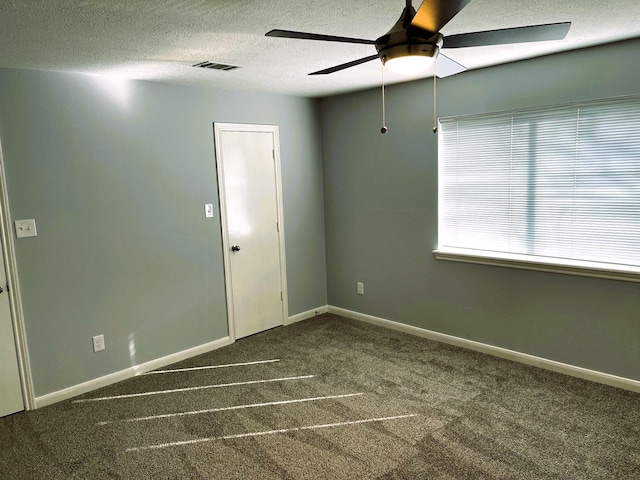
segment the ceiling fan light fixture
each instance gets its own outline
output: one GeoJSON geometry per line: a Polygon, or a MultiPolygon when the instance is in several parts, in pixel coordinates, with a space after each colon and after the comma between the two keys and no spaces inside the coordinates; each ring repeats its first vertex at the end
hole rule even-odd
{"type": "Polygon", "coordinates": [[[395,73],[402,75],[413,75],[421,73],[429,69],[433,64],[439,52],[439,46],[432,44],[408,44],[406,45],[398,45],[385,49],[380,52],[380,58],[385,67],[395,73]]]}
{"type": "Polygon", "coordinates": [[[415,75],[426,71],[434,62],[432,57],[428,57],[413,55],[400,57],[387,60],[384,65],[392,72],[402,75],[415,75]]]}

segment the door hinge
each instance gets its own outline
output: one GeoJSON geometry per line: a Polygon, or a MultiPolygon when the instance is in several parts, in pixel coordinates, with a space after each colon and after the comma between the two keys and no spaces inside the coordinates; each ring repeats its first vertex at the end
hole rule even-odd
{"type": "Polygon", "coordinates": [[[280,232],[279,227],[279,222],[276,222],[276,226],[278,234],[280,232]]]}
{"type": "Polygon", "coordinates": [[[281,291],[280,293],[281,301],[283,301],[283,292],[281,291]]]}
{"type": "Polygon", "coordinates": [[[275,162],[275,149],[272,149],[272,158],[275,162]]]}

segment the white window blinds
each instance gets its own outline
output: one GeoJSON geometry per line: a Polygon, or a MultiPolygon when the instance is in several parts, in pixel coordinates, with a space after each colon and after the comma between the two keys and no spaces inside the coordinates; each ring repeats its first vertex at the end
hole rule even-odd
{"type": "Polygon", "coordinates": [[[640,96],[537,109],[441,119],[439,133],[439,250],[486,252],[494,256],[507,258],[511,255],[538,261],[588,262],[610,264],[640,272],[640,96]]]}

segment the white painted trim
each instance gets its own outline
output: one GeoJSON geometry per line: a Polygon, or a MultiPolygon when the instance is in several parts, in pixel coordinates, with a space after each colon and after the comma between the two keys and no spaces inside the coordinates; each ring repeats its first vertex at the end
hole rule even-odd
{"type": "Polygon", "coordinates": [[[274,157],[276,188],[276,194],[278,221],[279,226],[278,233],[279,237],[280,265],[281,288],[282,294],[282,305],[283,325],[285,325],[289,316],[288,305],[288,288],[286,268],[285,228],[284,219],[283,194],[281,168],[281,160],[279,136],[279,127],[276,125],[268,127],[272,129],[274,145],[274,157]]]}
{"type": "Polygon", "coordinates": [[[483,353],[532,366],[607,385],[640,393],[640,381],[617,376],[555,361],[515,351],[453,336],[424,329],[337,307],[328,306],[329,313],[335,314],[399,331],[417,336],[483,353]]]}
{"type": "Polygon", "coordinates": [[[229,336],[224,338],[172,354],[138,365],[116,372],[70,387],[35,398],[35,408],[40,408],[49,405],[86,393],[133,377],[162,367],[206,353],[231,344],[233,342],[229,336]]]}
{"type": "Polygon", "coordinates": [[[230,246],[228,225],[226,213],[227,209],[226,204],[226,191],[224,183],[224,170],[220,152],[221,145],[220,130],[217,123],[214,123],[215,160],[216,166],[218,187],[219,211],[221,225],[225,289],[227,312],[228,332],[231,339],[235,341],[236,337],[235,330],[234,314],[231,275],[230,257],[229,252],[230,246]]]}
{"type": "Polygon", "coordinates": [[[282,300],[282,325],[286,325],[288,320],[288,286],[286,272],[286,260],[284,214],[283,209],[283,194],[281,176],[281,162],[279,136],[279,127],[275,125],[258,125],[214,122],[215,159],[217,170],[218,191],[222,237],[224,271],[229,335],[234,342],[236,338],[231,277],[230,253],[230,245],[228,231],[228,222],[226,216],[226,192],[224,184],[224,170],[220,152],[221,144],[220,131],[226,131],[266,132],[273,135],[277,211],[279,227],[280,269],[282,300]]]}
{"type": "Polygon", "coordinates": [[[324,306],[320,307],[297,314],[289,317],[285,324],[288,325],[301,321],[309,319],[321,314],[328,313],[328,306],[324,306]]]}
{"type": "Polygon", "coordinates": [[[0,226],[0,237],[2,241],[2,251],[5,261],[5,270],[8,289],[8,295],[16,346],[18,366],[22,388],[23,403],[26,410],[31,410],[35,408],[35,397],[28,350],[23,308],[21,300],[20,287],[17,272],[17,263],[15,255],[15,247],[7,187],[4,162],[2,152],[2,147],[0,141],[0,215],[1,219],[0,226]]]}
{"type": "Polygon", "coordinates": [[[542,257],[485,252],[479,253],[458,249],[451,248],[432,251],[435,259],[443,260],[529,270],[565,274],[624,281],[640,282],[640,269],[636,267],[627,267],[619,265],[573,260],[556,259],[555,261],[542,257]]]}

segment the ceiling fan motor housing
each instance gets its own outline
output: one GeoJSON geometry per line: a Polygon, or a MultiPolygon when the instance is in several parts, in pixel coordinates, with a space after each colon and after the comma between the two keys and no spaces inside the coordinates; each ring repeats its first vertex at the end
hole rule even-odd
{"type": "Polygon", "coordinates": [[[442,41],[435,43],[407,43],[390,46],[378,50],[379,57],[384,65],[389,60],[396,58],[408,56],[423,56],[432,58],[436,58],[442,45],[442,41]]]}
{"type": "Polygon", "coordinates": [[[387,33],[376,40],[375,44],[379,57],[384,65],[389,60],[396,58],[408,56],[420,56],[436,58],[443,43],[443,36],[439,33],[432,33],[425,30],[417,29],[410,26],[412,20],[416,13],[414,7],[406,7],[403,11],[399,19],[387,33]]]}

